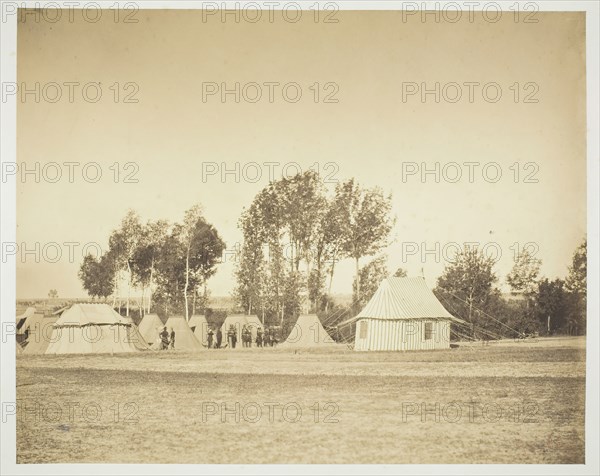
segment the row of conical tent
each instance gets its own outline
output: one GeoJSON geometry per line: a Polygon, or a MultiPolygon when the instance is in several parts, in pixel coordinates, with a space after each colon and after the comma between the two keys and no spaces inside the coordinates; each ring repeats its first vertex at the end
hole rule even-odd
{"type": "MultiPolygon", "coordinates": [[[[183,316],[171,316],[164,324],[156,314],[146,314],[137,327],[131,318],[121,316],[107,304],[75,304],[60,315],[44,316],[30,311],[26,317],[26,321],[19,327],[28,333],[27,343],[21,353],[28,354],[63,354],[136,352],[142,350],[152,349],[156,350],[160,348],[160,334],[166,326],[168,333],[175,332],[174,350],[194,352],[204,350],[208,345],[208,324],[204,315],[194,315],[188,323],[183,316]]],[[[315,314],[300,316],[286,341],[280,345],[284,347],[310,347],[335,344],[315,314]]],[[[235,329],[240,342],[243,326],[249,327],[254,342],[258,331],[262,324],[256,315],[233,314],[227,317],[221,327],[224,338],[232,325],[235,329]]],[[[18,344],[17,353],[22,348],[18,344]]]]}

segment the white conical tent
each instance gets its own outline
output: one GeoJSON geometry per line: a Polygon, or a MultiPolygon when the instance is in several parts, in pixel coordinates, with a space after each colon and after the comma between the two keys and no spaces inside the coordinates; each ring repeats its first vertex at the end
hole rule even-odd
{"type": "Polygon", "coordinates": [[[336,343],[322,325],[317,315],[313,314],[305,314],[299,316],[297,321],[287,338],[281,345],[282,347],[299,348],[319,347],[323,346],[336,345],[336,343]]]}
{"type": "Polygon", "coordinates": [[[139,350],[146,350],[150,349],[150,345],[146,342],[144,337],[140,334],[138,326],[135,323],[131,317],[124,317],[131,325],[129,329],[128,328],[130,342],[139,350]]]}
{"type": "Polygon", "coordinates": [[[201,342],[203,346],[207,346],[208,328],[208,323],[204,315],[195,315],[190,318],[189,325],[197,339],[201,342]]]}
{"type": "Polygon", "coordinates": [[[75,304],[58,318],[54,325],[51,340],[45,353],[50,354],[110,353],[116,353],[135,352],[139,350],[131,338],[131,323],[106,304],[75,304]]]}
{"type": "Polygon", "coordinates": [[[263,325],[259,318],[255,315],[247,315],[247,321],[249,326],[251,327],[254,339],[256,336],[256,332],[258,328],[263,328],[263,325]]]}
{"type": "Polygon", "coordinates": [[[144,339],[148,344],[153,344],[159,339],[159,335],[162,330],[164,326],[161,320],[157,314],[146,314],[142,319],[138,327],[140,333],[144,339]]]}
{"type": "Polygon", "coordinates": [[[46,351],[51,341],[55,324],[59,316],[57,315],[52,315],[43,318],[34,325],[34,327],[29,329],[27,343],[23,350],[24,354],[44,354],[46,351]]]}
{"type": "Polygon", "coordinates": [[[174,349],[185,351],[194,352],[203,350],[202,344],[199,341],[194,335],[187,322],[183,316],[174,316],[169,317],[164,327],[167,327],[167,331],[170,335],[173,329],[175,332],[175,344],[174,349]]]}
{"type": "Polygon", "coordinates": [[[36,311],[35,307],[28,307],[23,314],[16,316],[16,324],[17,330],[16,328],[17,335],[23,335],[28,328],[27,323],[31,316],[35,315],[36,311]]]}

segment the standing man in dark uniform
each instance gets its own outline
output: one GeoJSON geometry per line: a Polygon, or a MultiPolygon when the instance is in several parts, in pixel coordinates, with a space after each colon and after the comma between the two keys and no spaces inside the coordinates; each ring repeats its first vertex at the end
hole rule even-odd
{"type": "Polygon", "coordinates": [[[166,326],[165,326],[159,336],[161,340],[161,350],[167,350],[169,346],[169,334],[168,334],[166,326]]]}
{"type": "Polygon", "coordinates": [[[173,328],[171,328],[170,340],[171,348],[172,349],[176,348],[175,347],[175,332],[173,328]]]}
{"type": "Polygon", "coordinates": [[[243,347],[251,347],[251,342],[252,338],[251,333],[248,327],[249,326],[244,325],[243,328],[242,333],[243,347]]]}
{"type": "Polygon", "coordinates": [[[229,345],[231,349],[235,349],[237,341],[237,333],[234,325],[233,324],[229,326],[228,335],[228,339],[229,345]]]}
{"type": "Polygon", "coordinates": [[[210,349],[212,348],[213,340],[213,332],[212,328],[209,328],[207,337],[208,343],[208,349],[210,349]]]}
{"type": "Polygon", "coordinates": [[[217,330],[216,337],[216,346],[215,346],[218,350],[221,346],[222,342],[222,332],[220,326],[217,330]]]}

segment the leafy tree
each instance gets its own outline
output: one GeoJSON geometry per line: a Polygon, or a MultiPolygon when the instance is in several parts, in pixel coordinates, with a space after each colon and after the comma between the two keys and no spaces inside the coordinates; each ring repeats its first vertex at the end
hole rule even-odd
{"type": "Polygon", "coordinates": [[[548,334],[552,334],[565,329],[567,322],[568,315],[567,294],[564,281],[560,279],[552,280],[544,279],[539,282],[538,289],[535,299],[535,304],[536,314],[539,320],[548,334]]]}
{"type": "Polygon", "coordinates": [[[236,268],[235,273],[237,285],[234,294],[239,305],[247,312],[251,314],[256,309],[262,308],[264,314],[264,301],[266,269],[265,257],[263,246],[266,234],[262,223],[260,205],[257,197],[248,210],[244,210],[239,220],[238,225],[243,232],[244,240],[243,244],[236,255],[236,268]]]}
{"type": "Polygon", "coordinates": [[[160,245],[158,256],[156,263],[156,289],[154,293],[155,302],[164,310],[164,314],[167,315],[174,311],[181,312],[184,308],[182,299],[185,268],[185,263],[182,258],[185,254],[178,233],[180,229],[176,227],[169,232],[160,245]]]}
{"type": "Polygon", "coordinates": [[[148,296],[146,313],[150,312],[152,304],[152,293],[155,286],[155,277],[158,258],[161,250],[161,246],[167,235],[169,227],[168,221],[163,220],[159,220],[154,222],[150,221],[142,228],[140,240],[134,252],[132,264],[135,285],[141,287],[142,291],[142,301],[144,303],[145,291],[148,290],[148,296]]]}
{"type": "MultiPolygon", "coordinates": [[[[344,209],[345,204],[343,194],[336,194],[327,204],[325,213],[323,214],[320,229],[320,237],[318,245],[320,248],[320,254],[316,255],[326,264],[329,277],[329,282],[327,290],[328,295],[331,295],[332,286],[335,269],[336,264],[343,258],[344,240],[344,218],[345,214],[344,209]]],[[[325,309],[329,308],[326,304],[325,309]]]]}
{"type": "Polygon", "coordinates": [[[185,307],[185,314],[187,321],[191,317],[189,310],[189,292],[197,293],[197,287],[204,283],[216,272],[215,265],[222,256],[225,244],[214,227],[206,221],[202,214],[202,208],[198,204],[185,212],[183,224],[176,226],[176,233],[181,243],[179,249],[183,251],[184,268],[183,285],[183,295],[185,307]]]}
{"type": "Polygon", "coordinates": [[[326,204],[323,186],[316,172],[310,170],[301,174],[297,174],[290,178],[285,178],[274,183],[274,189],[276,193],[278,205],[276,209],[281,211],[281,222],[288,235],[291,246],[290,260],[292,264],[292,269],[298,272],[301,259],[305,261],[307,268],[307,276],[309,275],[312,256],[311,244],[315,241],[322,214],[326,204]]]}
{"type": "MultiPolygon", "coordinates": [[[[531,335],[539,332],[542,327],[538,318],[534,311],[534,306],[529,305],[529,300],[516,300],[506,301],[505,299],[503,308],[501,312],[497,314],[504,323],[509,327],[516,330],[515,334],[508,337],[518,337],[524,335],[531,335]]],[[[506,329],[499,329],[500,333],[506,334],[506,329]]]]}
{"type": "Polygon", "coordinates": [[[434,291],[444,304],[448,305],[448,310],[471,325],[471,334],[475,337],[475,327],[486,329],[492,326],[488,314],[493,316],[494,308],[498,306],[501,292],[494,286],[498,279],[493,270],[494,260],[490,257],[486,257],[482,251],[475,248],[468,247],[464,250],[456,253],[454,261],[447,265],[442,275],[438,278],[436,287],[434,291]]]}
{"type": "Polygon", "coordinates": [[[239,225],[244,235],[244,243],[236,273],[237,281],[236,296],[241,306],[249,312],[258,304],[270,317],[289,312],[294,315],[300,295],[295,296],[292,292],[305,293],[315,309],[319,310],[319,303],[328,306],[329,300],[323,299],[326,271],[330,277],[330,290],[336,263],[343,257],[353,257],[357,262],[361,257],[374,254],[382,247],[391,228],[390,211],[390,197],[384,197],[380,189],[362,190],[352,181],[336,188],[336,194],[332,199],[328,199],[316,173],[309,171],[290,178],[272,182],[257,195],[250,206],[242,215],[239,225]],[[267,257],[264,253],[264,246],[270,250],[267,257]],[[305,269],[301,270],[300,263],[305,263],[305,269]]]}
{"type": "Polygon", "coordinates": [[[528,297],[536,291],[540,272],[541,260],[536,258],[525,248],[515,257],[513,268],[510,273],[506,276],[506,280],[512,291],[518,293],[522,293],[528,297]]]}
{"type": "Polygon", "coordinates": [[[193,312],[195,312],[198,296],[200,296],[200,303],[203,308],[208,304],[208,300],[209,294],[207,286],[207,282],[216,272],[216,266],[220,261],[223,255],[226,245],[219,235],[215,227],[206,221],[204,217],[200,217],[196,222],[193,231],[193,237],[189,262],[191,274],[191,279],[194,298],[193,305],[193,312]]]}
{"type": "Polygon", "coordinates": [[[91,254],[85,256],[80,268],[78,275],[83,287],[92,298],[101,297],[105,299],[113,292],[115,275],[114,268],[109,256],[104,255],[99,260],[91,254]]]}
{"type": "Polygon", "coordinates": [[[568,293],[569,309],[569,313],[567,325],[569,334],[578,334],[584,332],[586,327],[587,308],[587,239],[584,239],[574,253],[567,278],[566,277],[565,287],[568,293]]]}
{"type": "MultiPolygon", "coordinates": [[[[126,315],[129,316],[131,290],[134,281],[133,264],[135,254],[142,235],[142,226],[139,215],[135,211],[130,209],[122,220],[119,228],[112,233],[109,239],[109,252],[119,274],[122,271],[127,273],[127,288],[126,315]]],[[[114,283],[116,288],[120,275],[114,283]]]]}
{"type": "Polygon", "coordinates": [[[360,271],[359,262],[362,257],[373,255],[383,248],[387,243],[388,236],[393,225],[393,221],[390,216],[391,206],[391,196],[385,196],[380,188],[362,189],[353,178],[336,186],[336,201],[339,205],[336,210],[340,217],[342,244],[342,248],[346,256],[355,260],[356,298],[361,299],[360,271]]]}
{"type": "Polygon", "coordinates": [[[55,289],[51,289],[48,294],[48,296],[50,299],[54,299],[58,298],[58,291],[55,289]]]}
{"type": "Polygon", "coordinates": [[[586,296],[587,290],[587,239],[585,239],[579,246],[573,254],[572,263],[568,269],[569,273],[566,279],[566,286],[569,291],[578,293],[583,296],[586,296]]]}
{"type": "Polygon", "coordinates": [[[360,297],[357,294],[357,283],[355,278],[353,285],[353,300],[355,311],[363,308],[375,293],[382,281],[388,277],[387,260],[385,256],[380,256],[367,264],[366,266],[362,267],[359,274],[362,290],[360,297]]]}
{"type": "Polygon", "coordinates": [[[407,271],[404,269],[400,267],[395,272],[393,276],[396,277],[403,278],[408,276],[407,271]]]}
{"type": "Polygon", "coordinates": [[[256,196],[249,208],[243,212],[239,225],[244,235],[244,242],[236,272],[237,281],[236,296],[241,306],[248,312],[260,308],[264,314],[273,317],[295,309],[299,296],[292,296],[292,290],[308,290],[309,298],[315,303],[319,294],[326,244],[322,238],[322,218],[327,207],[324,189],[315,172],[309,171],[290,178],[272,182],[256,196]],[[306,265],[304,275],[300,270],[301,261],[306,265]],[[269,248],[266,255],[264,248],[269,248]]]}

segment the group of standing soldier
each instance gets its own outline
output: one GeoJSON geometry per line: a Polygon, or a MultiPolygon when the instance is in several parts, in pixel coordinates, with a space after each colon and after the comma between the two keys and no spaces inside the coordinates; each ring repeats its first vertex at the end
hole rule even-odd
{"type": "Polygon", "coordinates": [[[259,347],[268,347],[268,346],[272,347],[276,345],[278,341],[275,331],[274,327],[265,327],[264,334],[261,328],[258,328],[257,332],[256,341],[256,346],[259,347]]]}
{"type": "MultiPolygon", "coordinates": [[[[275,331],[274,327],[265,327],[264,333],[262,327],[257,328],[255,343],[256,347],[272,347],[277,344],[278,340],[275,331]]],[[[222,342],[222,332],[220,328],[217,329],[215,341],[215,333],[212,328],[209,328],[207,338],[209,349],[215,348],[216,349],[221,348],[222,342]]],[[[242,346],[246,348],[252,347],[252,340],[253,340],[251,327],[247,325],[244,325],[241,331],[241,336],[242,346]]],[[[232,349],[235,349],[238,341],[238,334],[235,325],[232,324],[227,331],[227,346],[232,349]]]]}
{"type": "Polygon", "coordinates": [[[165,326],[159,336],[161,344],[160,349],[162,350],[166,350],[170,348],[173,349],[175,348],[175,332],[173,328],[171,328],[171,332],[169,333],[166,326],[165,326]]]}

